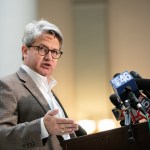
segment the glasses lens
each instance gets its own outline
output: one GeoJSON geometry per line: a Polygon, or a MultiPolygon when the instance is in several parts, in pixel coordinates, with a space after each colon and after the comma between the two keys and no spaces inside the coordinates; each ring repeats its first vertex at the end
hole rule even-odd
{"type": "Polygon", "coordinates": [[[46,47],[42,46],[39,46],[38,49],[39,54],[43,56],[47,55],[49,51],[46,47]]]}
{"type": "Polygon", "coordinates": [[[52,58],[56,59],[60,58],[63,53],[63,52],[56,50],[50,50],[46,47],[41,45],[40,46],[36,46],[39,54],[42,56],[44,56],[48,54],[50,51],[52,58]]]}
{"type": "Polygon", "coordinates": [[[52,57],[57,59],[58,58],[61,56],[61,52],[59,51],[51,50],[51,53],[52,57]]]}

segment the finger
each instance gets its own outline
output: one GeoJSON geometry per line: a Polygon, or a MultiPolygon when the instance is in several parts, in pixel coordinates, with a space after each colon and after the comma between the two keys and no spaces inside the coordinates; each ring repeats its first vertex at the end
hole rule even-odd
{"type": "Polygon", "coordinates": [[[57,123],[60,124],[70,124],[74,123],[74,120],[67,118],[57,118],[57,123]]]}
{"type": "Polygon", "coordinates": [[[64,124],[64,127],[67,128],[78,128],[78,124],[74,123],[72,124],[64,124]]]}
{"type": "Polygon", "coordinates": [[[78,130],[78,124],[60,124],[59,127],[61,133],[63,134],[64,132],[64,134],[69,133],[71,133],[78,130]]]}
{"type": "Polygon", "coordinates": [[[68,128],[72,129],[70,128],[78,130],[78,124],[59,124],[59,128],[62,129],[67,128],[65,129],[70,129],[68,128]]]}
{"type": "Polygon", "coordinates": [[[47,113],[48,115],[53,116],[57,115],[59,111],[58,109],[53,109],[55,110],[49,110],[47,113]]]}
{"type": "Polygon", "coordinates": [[[60,128],[60,132],[63,136],[63,134],[69,134],[75,132],[73,131],[77,131],[77,129],[75,128],[62,128],[61,130],[60,128]]]}

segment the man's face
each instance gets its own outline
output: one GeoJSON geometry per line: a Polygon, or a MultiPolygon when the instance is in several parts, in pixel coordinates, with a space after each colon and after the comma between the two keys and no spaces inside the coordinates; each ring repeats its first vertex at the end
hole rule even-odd
{"type": "MultiPolygon", "coordinates": [[[[58,59],[53,59],[50,51],[46,56],[42,56],[38,53],[37,48],[33,47],[28,48],[26,45],[23,45],[22,48],[22,52],[24,59],[24,64],[26,65],[36,72],[43,76],[45,76],[49,77],[53,72],[57,64],[58,59]]],[[[58,50],[60,49],[60,45],[58,39],[52,35],[48,34],[43,34],[43,35],[38,37],[32,45],[33,46],[37,46],[42,45],[46,47],[51,50],[58,50]]]]}

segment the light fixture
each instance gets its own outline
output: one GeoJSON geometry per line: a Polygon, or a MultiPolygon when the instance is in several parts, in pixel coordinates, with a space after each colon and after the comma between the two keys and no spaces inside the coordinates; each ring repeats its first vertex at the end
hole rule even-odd
{"type": "Polygon", "coordinates": [[[82,127],[86,130],[87,134],[90,134],[95,132],[96,130],[96,121],[92,120],[81,120],[77,122],[79,123],[78,124],[82,126],[80,127],[82,127]]]}
{"type": "Polygon", "coordinates": [[[111,119],[102,119],[104,120],[99,120],[97,124],[97,128],[99,132],[102,131],[113,129],[116,127],[115,124],[115,122],[111,119]]]}

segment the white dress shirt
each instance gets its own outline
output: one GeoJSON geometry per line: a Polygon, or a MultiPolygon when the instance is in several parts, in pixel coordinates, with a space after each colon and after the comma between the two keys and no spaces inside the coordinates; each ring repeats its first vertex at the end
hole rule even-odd
{"type": "MultiPolygon", "coordinates": [[[[57,117],[64,118],[65,118],[65,117],[64,113],[62,109],[58,103],[53,95],[52,91],[51,91],[53,87],[57,84],[57,81],[51,77],[50,78],[51,80],[49,84],[47,78],[48,77],[45,77],[35,72],[27,66],[22,64],[21,68],[22,67],[25,70],[35,83],[40,90],[47,101],[52,111],[54,109],[59,109],[59,111],[57,115],[57,117]]],[[[41,137],[42,139],[48,137],[49,135],[45,127],[43,120],[43,118],[41,118],[41,137]]],[[[70,135],[68,134],[64,135],[63,136],[63,137],[65,140],[70,139],[70,135]]]]}

